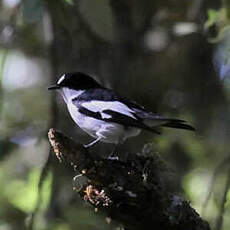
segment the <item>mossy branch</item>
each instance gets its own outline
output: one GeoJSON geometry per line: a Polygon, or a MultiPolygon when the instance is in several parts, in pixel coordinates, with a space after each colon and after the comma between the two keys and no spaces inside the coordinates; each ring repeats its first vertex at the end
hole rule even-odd
{"type": "Polygon", "coordinates": [[[166,229],[185,230],[209,230],[210,228],[207,222],[201,219],[198,213],[191,207],[189,203],[177,195],[171,193],[165,188],[162,174],[162,165],[161,160],[158,155],[148,156],[138,154],[134,154],[125,162],[117,160],[101,159],[92,158],[88,150],[68,137],[53,129],[50,129],[48,134],[49,140],[59,161],[72,165],[73,169],[78,171],[78,175],[74,176],[75,184],[74,188],[85,201],[89,203],[99,211],[103,212],[110,219],[121,223],[125,229],[135,230],[153,228],[157,230],[166,229]]]}

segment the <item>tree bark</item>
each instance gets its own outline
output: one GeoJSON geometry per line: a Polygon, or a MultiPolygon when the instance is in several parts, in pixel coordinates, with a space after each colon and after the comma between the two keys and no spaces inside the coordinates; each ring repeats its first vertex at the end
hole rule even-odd
{"type": "Polygon", "coordinates": [[[74,179],[74,189],[80,196],[84,200],[93,206],[99,212],[103,212],[108,218],[117,222],[121,223],[126,230],[152,229],[159,230],[167,229],[174,230],[209,230],[210,228],[208,223],[200,217],[198,213],[190,206],[189,202],[177,195],[170,192],[164,184],[164,179],[165,169],[162,165],[162,161],[158,154],[146,154],[145,151],[141,154],[132,154],[128,156],[126,161],[103,159],[90,155],[90,151],[60,132],[50,128],[48,135],[50,143],[59,161],[65,163],[70,164],[77,173],[74,179]]]}

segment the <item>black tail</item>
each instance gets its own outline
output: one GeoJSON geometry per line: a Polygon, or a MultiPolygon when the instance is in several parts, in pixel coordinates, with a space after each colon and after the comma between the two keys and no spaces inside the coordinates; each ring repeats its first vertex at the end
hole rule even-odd
{"type": "Polygon", "coordinates": [[[195,128],[190,125],[184,123],[186,122],[182,120],[178,120],[174,119],[176,120],[171,120],[167,123],[161,125],[161,127],[175,128],[179,129],[183,129],[193,131],[195,131],[195,128]]]}

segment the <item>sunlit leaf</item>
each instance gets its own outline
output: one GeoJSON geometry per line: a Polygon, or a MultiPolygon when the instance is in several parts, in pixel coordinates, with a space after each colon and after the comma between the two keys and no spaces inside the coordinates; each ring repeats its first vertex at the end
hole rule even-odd
{"type": "Polygon", "coordinates": [[[208,18],[205,24],[205,27],[206,29],[211,26],[218,21],[220,16],[222,12],[221,10],[221,12],[217,10],[209,9],[207,13],[208,14],[208,18]]]}
{"type": "Polygon", "coordinates": [[[229,206],[230,204],[230,188],[227,193],[227,200],[226,205],[229,206]]]}
{"type": "Polygon", "coordinates": [[[191,173],[186,175],[183,180],[183,188],[185,189],[186,193],[191,201],[195,201],[193,205],[198,207],[195,208],[201,209],[204,199],[205,196],[208,191],[207,190],[210,180],[211,174],[207,172],[197,171],[192,171],[191,173]]]}
{"type": "Polygon", "coordinates": [[[229,23],[228,10],[227,8],[220,8],[222,9],[218,10],[209,9],[207,13],[208,14],[208,18],[204,26],[205,30],[207,30],[211,27],[215,25],[217,28],[217,36],[213,38],[208,38],[208,41],[212,43],[216,43],[219,42],[225,37],[226,33],[228,33],[230,25],[229,27],[229,23]]]}
{"type": "Polygon", "coordinates": [[[51,193],[52,179],[53,179],[51,174],[49,174],[46,178],[44,182],[43,183],[42,189],[41,192],[41,201],[42,203],[40,205],[40,209],[44,209],[43,210],[47,208],[49,204],[51,193]]]}
{"type": "MultiPolygon", "coordinates": [[[[40,171],[36,169],[37,170],[32,170],[29,175],[27,181],[18,179],[16,180],[12,180],[8,185],[6,188],[5,194],[8,199],[9,204],[10,203],[17,208],[27,213],[28,213],[32,212],[35,208],[38,200],[38,184],[40,176],[40,171]]],[[[51,176],[48,176],[46,180],[43,185],[42,192],[42,202],[40,206],[42,209],[46,208],[49,201],[50,193],[51,176]]]]}
{"type": "Polygon", "coordinates": [[[73,5],[73,0],[63,0],[70,5],[73,5]]]}

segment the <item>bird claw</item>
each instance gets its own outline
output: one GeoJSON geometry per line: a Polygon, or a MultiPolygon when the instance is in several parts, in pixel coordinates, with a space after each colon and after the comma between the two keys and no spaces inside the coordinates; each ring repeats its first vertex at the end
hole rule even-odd
{"type": "Polygon", "coordinates": [[[83,144],[84,148],[88,148],[92,145],[88,144],[84,144],[84,146],[83,144]]]}
{"type": "Polygon", "coordinates": [[[118,161],[119,159],[119,157],[117,156],[110,156],[109,155],[108,160],[114,160],[118,161]]]}

